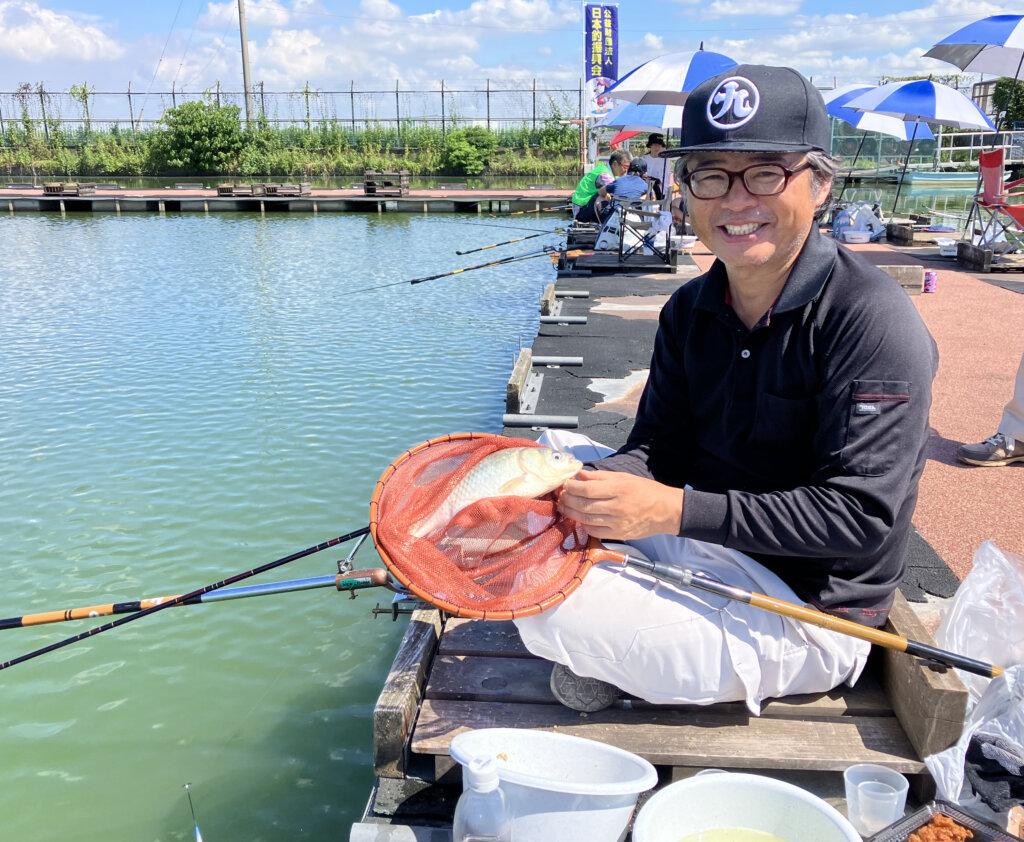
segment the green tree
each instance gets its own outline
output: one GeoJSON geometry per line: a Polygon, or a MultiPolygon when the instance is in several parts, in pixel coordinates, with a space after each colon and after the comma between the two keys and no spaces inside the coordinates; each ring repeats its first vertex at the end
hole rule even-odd
{"type": "Polygon", "coordinates": [[[1024,121],[1024,83],[1008,77],[1002,77],[996,83],[993,95],[993,102],[997,114],[1006,111],[1006,116],[1001,122],[1001,126],[1012,128],[1014,123],[1024,121]]]}
{"type": "Polygon", "coordinates": [[[497,140],[493,133],[482,127],[474,126],[454,130],[446,134],[444,160],[447,168],[452,171],[469,175],[477,175],[483,173],[488,167],[491,157],[497,146],[497,140]]]}
{"type": "Polygon", "coordinates": [[[225,173],[236,162],[242,147],[242,134],[238,106],[219,106],[209,101],[190,101],[166,111],[160,121],[161,125],[150,148],[156,170],[175,170],[185,174],[225,173]]]}

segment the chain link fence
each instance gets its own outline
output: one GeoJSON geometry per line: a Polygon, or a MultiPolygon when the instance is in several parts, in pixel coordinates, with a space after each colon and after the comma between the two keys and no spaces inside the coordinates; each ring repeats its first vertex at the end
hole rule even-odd
{"type": "MultiPolygon", "coordinates": [[[[265,121],[270,127],[312,130],[325,124],[356,131],[372,128],[395,128],[400,138],[406,128],[429,127],[443,131],[472,124],[497,131],[505,127],[536,130],[550,120],[579,119],[583,100],[582,85],[572,88],[546,87],[533,83],[497,84],[487,79],[482,89],[450,89],[442,82],[433,90],[405,90],[398,85],[388,90],[357,90],[353,81],[346,90],[305,89],[285,92],[268,91],[262,82],[253,87],[251,119],[265,121]]],[[[59,134],[65,144],[86,143],[94,133],[114,131],[134,136],[154,129],[166,110],[196,99],[222,106],[237,106],[243,123],[247,118],[244,91],[223,91],[219,85],[204,91],[133,91],[129,85],[124,92],[97,91],[77,85],[66,91],[49,91],[42,85],[23,84],[13,91],[0,91],[0,143],[14,146],[23,136],[59,134]]]]}

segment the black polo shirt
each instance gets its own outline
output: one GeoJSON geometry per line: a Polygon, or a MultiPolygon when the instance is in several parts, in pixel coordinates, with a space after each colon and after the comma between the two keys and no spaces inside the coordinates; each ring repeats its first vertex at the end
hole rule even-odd
{"type": "Polygon", "coordinates": [[[814,230],[807,240],[776,303],[751,331],[729,306],[725,266],[719,261],[704,275],[682,286],[663,307],[648,379],[630,438],[617,454],[594,464],[598,468],[634,472],[680,488],[688,483],[679,534],[743,551],[779,575],[801,598],[818,607],[873,626],[883,623],[905,568],[904,557],[925,458],[932,381],[937,367],[937,348],[907,294],[895,280],[854,253],[814,230]]]}

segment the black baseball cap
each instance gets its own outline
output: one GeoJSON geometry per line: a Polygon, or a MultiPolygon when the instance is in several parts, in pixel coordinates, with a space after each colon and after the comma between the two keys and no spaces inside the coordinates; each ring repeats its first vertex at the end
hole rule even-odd
{"type": "Polygon", "coordinates": [[[674,157],[696,151],[785,152],[829,151],[831,143],[830,122],[822,96],[806,78],[792,68],[758,65],[740,65],[700,84],[689,95],[683,107],[681,147],[661,152],[661,157],[674,157]]]}
{"type": "Polygon", "coordinates": [[[641,158],[632,158],[628,167],[628,173],[636,173],[642,175],[646,174],[647,170],[647,163],[641,158]]]}

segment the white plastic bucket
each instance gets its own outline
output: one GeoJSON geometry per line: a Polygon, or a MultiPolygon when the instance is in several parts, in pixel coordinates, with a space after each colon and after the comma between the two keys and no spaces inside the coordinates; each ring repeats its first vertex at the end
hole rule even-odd
{"type": "Polygon", "coordinates": [[[623,839],[639,794],[657,784],[657,772],[649,762],[627,751],[591,740],[554,733],[521,729],[495,728],[465,732],[454,737],[450,746],[450,756],[464,766],[474,757],[486,756],[496,758],[502,787],[510,806],[513,842],[562,842],[579,838],[588,842],[618,842],[623,839]]]}
{"type": "Polygon", "coordinates": [[[704,774],[669,785],[652,796],[638,813],[632,832],[632,842],[675,842],[702,831],[740,828],[768,833],[790,842],[861,842],[861,837],[847,819],[822,799],[790,783],[754,774],[721,772],[713,774],[704,774]]]}

